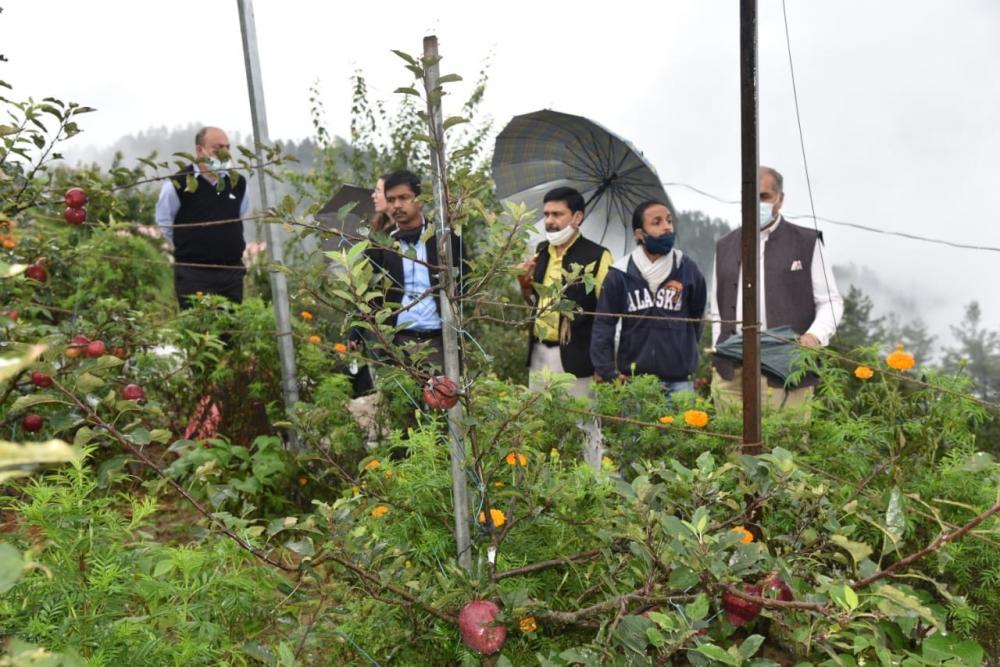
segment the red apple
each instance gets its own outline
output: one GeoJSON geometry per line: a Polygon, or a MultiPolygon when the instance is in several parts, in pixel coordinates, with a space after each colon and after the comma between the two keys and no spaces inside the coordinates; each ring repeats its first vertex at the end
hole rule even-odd
{"type": "Polygon", "coordinates": [[[48,375],[40,371],[34,371],[31,375],[31,381],[36,387],[43,388],[49,387],[53,385],[53,379],[48,375]]]}
{"type": "Polygon", "coordinates": [[[78,187],[73,187],[68,190],[65,195],[65,202],[68,207],[78,209],[84,206],[87,202],[87,197],[85,191],[78,187]]]}
{"type": "Polygon", "coordinates": [[[22,427],[25,431],[34,433],[39,431],[43,426],[44,421],[42,417],[36,414],[27,414],[22,420],[22,427]]]}
{"type": "Polygon", "coordinates": [[[764,597],[774,598],[780,601],[792,601],[794,598],[792,591],[788,584],[783,580],[777,572],[771,572],[761,583],[762,592],[764,597]]]}
{"type": "Polygon", "coordinates": [[[496,615],[500,610],[494,602],[486,600],[473,600],[464,606],[459,615],[458,619],[460,632],[463,642],[470,648],[483,655],[488,655],[498,652],[504,644],[506,639],[506,627],[492,624],[496,615]]]}
{"type": "Polygon", "coordinates": [[[91,358],[98,358],[104,355],[106,351],[106,346],[104,342],[100,340],[93,340],[86,347],[86,355],[91,358]]]}
{"type": "Polygon", "coordinates": [[[121,390],[121,395],[124,400],[144,400],[144,390],[139,384],[128,384],[121,390]]]}
{"type": "Polygon", "coordinates": [[[48,275],[47,271],[43,266],[36,262],[35,264],[29,265],[25,272],[25,276],[30,279],[43,283],[47,281],[48,275]]]}
{"type": "Polygon", "coordinates": [[[85,208],[67,208],[64,212],[64,218],[68,224],[79,225],[86,221],[87,217],[87,213],[85,208]]]}
{"type": "MultiPolygon", "coordinates": [[[[738,627],[748,624],[758,616],[763,608],[761,604],[745,600],[727,591],[722,596],[723,607],[727,618],[732,625],[738,627]]],[[[744,584],[742,590],[745,594],[757,597],[761,597],[762,591],[760,585],[744,584]]]]}
{"type": "Polygon", "coordinates": [[[77,335],[72,338],[71,345],[66,348],[65,353],[66,357],[74,358],[80,356],[88,346],[91,341],[88,337],[81,335],[77,335]]]}
{"type": "Polygon", "coordinates": [[[457,403],[459,399],[459,390],[457,384],[452,378],[445,376],[433,376],[427,380],[422,393],[426,404],[433,409],[449,409],[457,403]]]}
{"type": "Polygon", "coordinates": [[[111,349],[111,354],[114,356],[124,360],[127,358],[127,351],[125,347],[117,346],[111,349]]]}

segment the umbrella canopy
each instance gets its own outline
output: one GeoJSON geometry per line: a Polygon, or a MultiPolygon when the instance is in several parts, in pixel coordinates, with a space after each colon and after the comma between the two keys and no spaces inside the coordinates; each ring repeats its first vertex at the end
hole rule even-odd
{"type": "MultiPolygon", "coordinates": [[[[634,246],[631,218],[634,208],[643,201],[655,199],[665,202],[673,212],[673,207],[654,168],[631,143],[620,138],[602,126],[586,118],[548,110],[543,110],[514,117],[501,132],[496,141],[492,164],[492,172],[498,195],[503,200],[525,204],[540,214],[544,195],[553,188],[567,186],[577,189],[587,202],[584,223],[580,229],[586,237],[607,247],[616,258],[628,253],[634,246]]],[[[545,232],[539,222],[539,235],[545,232]]]]}
{"type": "MultiPolygon", "coordinates": [[[[764,330],[760,334],[760,355],[762,371],[786,383],[791,373],[797,370],[799,347],[787,341],[793,341],[798,339],[798,335],[791,327],[783,326],[764,330]]],[[[724,341],[716,347],[716,355],[742,362],[743,356],[742,346],[743,342],[743,335],[734,335],[724,341]]]]}
{"type": "Polygon", "coordinates": [[[362,235],[362,228],[374,213],[371,189],[352,185],[344,185],[339,189],[315,216],[321,227],[337,233],[324,235],[321,245],[323,251],[337,250],[351,245],[362,235]],[[352,208],[342,215],[341,210],[352,204],[352,208]]]}

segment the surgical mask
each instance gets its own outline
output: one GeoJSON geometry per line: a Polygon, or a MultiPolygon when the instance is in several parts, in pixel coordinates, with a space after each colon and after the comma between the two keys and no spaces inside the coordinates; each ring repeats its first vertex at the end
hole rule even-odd
{"type": "Polygon", "coordinates": [[[572,225],[568,225],[564,228],[556,232],[546,232],[546,237],[550,244],[554,246],[559,246],[569,241],[577,231],[572,225]]]}
{"type": "Polygon", "coordinates": [[[224,161],[216,156],[212,156],[207,160],[207,165],[210,170],[222,176],[227,175],[228,171],[232,166],[232,161],[228,159],[224,161]]]}
{"type": "Polygon", "coordinates": [[[759,223],[761,230],[771,224],[773,216],[773,202],[759,202],[759,223]]]}
{"type": "Polygon", "coordinates": [[[675,232],[670,232],[659,236],[654,236],[646,235],[642,241],[643,246],[649,253],[661,256],[669,254],[673,249],[675,241],[675,232]]]}

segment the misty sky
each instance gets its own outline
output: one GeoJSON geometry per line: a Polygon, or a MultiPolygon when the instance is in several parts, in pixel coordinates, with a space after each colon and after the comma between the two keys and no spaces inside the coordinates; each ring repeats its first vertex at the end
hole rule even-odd
{"type": "MultiPolygon", "coordinates": [[[[347,136],[350,100],[349,75],[363,68],[373,93],[386,99],[411,76],[389,49],[418,53],[424,34],[439,35],[443,72],[458,72],[471,81],[489,57],[491,77],[484,106],[499,129],[514,115],[546,107],[590,117],[635,143],[668,182],[683,182],[730,199],[738,199],[740,174],[738,1],[732,0],[671,0],[640,2],[312,2],[257,0],[255,8],[271,139],[310,137],[309,86],[319,80],[332,132],[347,136]]],[[[1000,179],[1000,4],[994,0],[959,0],[947,3],[924,0],[787,0],[789,28],[817,216],[969,243],[1000,247],[1000,221],[994,201],[1000,179]]],[[[4,2],[0,22],[1,78],[14,86],[14,98],[53,96],[97,107],[100,112],[87,117],[76,147],[108,145],[121,135],[153,126],[208,123],[248,133],[250,124],[236,0],[153,2],[19,0],[4,2]]],[[[821,224],[831,262],[869,265],[890,285],[912,296],[936,333],[959,319],[964,302],[979,299],[991,328],[1000,328],[1000,253],[964,251],[821,224]]],[[[786,213],[808,213],[809,204],[794,111],[780,0],[760,0],[760,159],[786,173],[786,213]]],[[[739,210],[673,186],[667,190],[679,208],[698,208],[736,223],[739,210]]]]}

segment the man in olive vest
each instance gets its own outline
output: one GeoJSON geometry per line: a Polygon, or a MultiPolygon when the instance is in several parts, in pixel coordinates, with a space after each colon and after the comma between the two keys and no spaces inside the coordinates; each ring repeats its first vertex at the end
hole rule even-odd
{"type": "MultiPolygon", "coordinates": [[[[761,167],[759,173],[760,293],[762,297],[760,316],[762,330],[788,325],[799,335],[798,342],[805,347],[825,347],[833,335],[843,311],[843,301],[837,289],[829,258],[824,258],[821,251],[822,235],[816,230],[795,225],[785,220],[780,213],[784,198],[782,175],[771,167],[761,167]]],[[[714,271],[715,283],[710,302],[714,341],[717,345],[740,331],[736,322],[742,319],[741,260],[741,229],[737,228],[717,241],[714,271]]],[[[739,363],[714,355],[712,393],[718,410],[740,409],[742,401],[742,378],[739,363]]],[[[809,375],[797,386],[788,387],[778,378],[765,375],[761,377],[763,403],[776,408],[801,406],[806,404],[818,379],[809,375]]]]}
{"type": "Polygon", "coordinates": [[[199,162],[187,166],[163,184],[156,207],[156,221],[165,237],[173,245],[175,293],[182,309],[190,307],[190,297],[198,293],[219,294],[236,303],[242,303],[245,270],[242,258],[245,247],[242,219],[246,216],[249,207],[246,178],[230,177],[229,141],[225,131],[215,127],[203,127],[196,135],[196,153],[199,162]],[[189,181],[197,185],[193,188],[188,187],[189,181]]]}
{"type": "MultiPolygon", "coordinates": [[[[584,237],[579,230],[584,218],[585,201],[577,190],[566,186],[549,191],[543,199],[543,206],[546,240],[538,245],[535,256],[524,265],[525,275],[522,285],[525,298],[536,306],[530,331],[528,362],[530,374],[529,387],[536,391],[542,386],[537,374],[545,369],[558,373],[566,372],[575,376],[577,381],[567,390],[571,395],[580,398],[591,398],[590,383],[595,371],[590,358],[591,333],[600,289],[612,261],[610,252],[602,246],[584,237]],[[562,290],[562,296],[576,303],[582,312],[568,315],[552,311],[553,297],[539,295],[532,285],[542,285],[562,290]],[[582,267],[579,279],[567,283],[567,278],[575,266],[582,267]],[[583,279],[584,272],[594,277],[593,288],[589,290],[583,279]]],[[[602,438],[598,424],[592,419],[585,419],[580,425],[588,437],[584,453],[586,461],[596,468],[600,468],[602,438]]]]}

